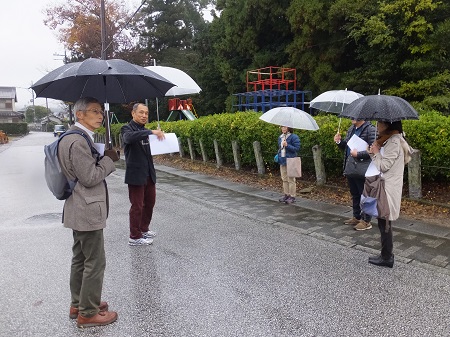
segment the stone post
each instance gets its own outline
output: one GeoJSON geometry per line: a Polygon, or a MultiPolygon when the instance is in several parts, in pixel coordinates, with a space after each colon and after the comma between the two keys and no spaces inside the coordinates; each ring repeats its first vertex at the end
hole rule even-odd
{"type": "Polygon", "coordinates": [[[315,145],[312,149],[315,168],[316,178],[316,184],[320,186],[325,184],[326,182],[326,177],[325,166],[322,157],[322,151],[320,146],[319,145],[315,145]]]}
{"type": "Polygon", "coordinates": [[[240,148],[239,144],[235,139],[232,143],[233,156],[236,170],[240,170],[241,168],[241,161],[240,148]]]}
{"type": "Polygon", "coordinates": [[[216,158],[216,164],[217,168],[220,168],[223,164],[222,157],[220,151],[219,145],[216,139],[212,142],[214,143],[214,147],[216,158]]]}
{"type": "Polygon", "coordinates": [[[195,158],[193,145],[192,140],[189,138],[187,138],[188,145],[191,159],[193,162],[195,158]]]}
{"type": "Polygon", "coordinates": [[[258,174],[263,174],[265,173],[265,169],[263,157],[262,153],[261,148],[260,142],[254,140],[253,145],[256,162],[258,174]]]}
{"type": "Polygon", "coordinates": [[[181,137],[179,137],[177,138],[179,147],[179,153],[181,158],[184,157],[184,152],[182,144],[182,140],[181,137]]]}
{"type": "Polygon", "coordinates": [[[200,147],[203,160],[204,163],[207,163],[208,159],[206,151],[204,146],[203,139],[199,139],[199,143],[200,147]]]}
{"type": "Polygon", "coordinates": [[[411,156],[412,156],[411,160],[408,164],[408,171],[409,193],[409,197],[414,199],[418,199],[422,198],[421,172],[421,154],[419,150],[414,150],[411,156]]]}

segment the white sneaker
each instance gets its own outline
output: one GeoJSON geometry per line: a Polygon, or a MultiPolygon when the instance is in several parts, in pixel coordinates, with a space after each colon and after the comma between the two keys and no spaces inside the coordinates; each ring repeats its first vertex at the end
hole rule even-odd
{"type": "Polygon", "coordinates": [[[156,237],[156,233],[152,231],[147,231],[149,232],[144,232],[142,233],[142,237],[145,239],[151,239],[155,237],[156,237]]]}
{"type": "Polygon", "coordinates": [[[151,239],[147,239],[143,238],[135,239],[129,238],[128,244],[131,246],[139,246],[148,245],[152,244],[153,240],[151,239]]]}

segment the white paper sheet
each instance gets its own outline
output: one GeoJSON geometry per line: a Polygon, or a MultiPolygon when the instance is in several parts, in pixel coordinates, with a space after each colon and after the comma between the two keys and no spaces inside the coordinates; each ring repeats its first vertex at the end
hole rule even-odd
{"type": "MultiPolygon", "coordinates": [[[[370,177],[372,176],[379,175],[380,173],[380,172],[375,165],[373,161],[371,161],[365,174],[366,177],[370,177]]],[[[380,153],[383,157],[384,151],[384,147],[380,148],[380,153]]],[[[382,176],[382,173],[381,174],[382,176]]]]}
{"type": "Polygon", "coordinates": [[[157,139],[157,135],[149,135],[149,141],[152,155],[166,154],[179,152],[179,144],[175,133],[165,133],[165,139],[161,141],[157,139]]]}
{"type": "Polygon", "coordinates": [[[104,155],[105,145],[104,143],[94,143],[94,146],[101,156],[103,156],[104,155]]]}
{"type": "Polygon", "coordinates": [[[368,147],[368,143],[356,135],[353,135],[349,140],[347,143],[347,145],[350,149],[351,150],[356,149],[358,152],[363,151],[367,151],[368,147]]]}

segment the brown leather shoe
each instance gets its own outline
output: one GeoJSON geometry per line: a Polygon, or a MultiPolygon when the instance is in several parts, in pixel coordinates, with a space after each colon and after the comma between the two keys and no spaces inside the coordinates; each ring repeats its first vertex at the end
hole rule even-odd
{"type": "MultiPolygon", "coordinates": [[[[78,316],[79,311],[78,308],[72,307],[72,306],[70,307],[69,318],[74,319],[76,319],[78,316]]],[[[99,310],[102,311],[107,311],[108,309],[108,303],[103,301],[100,303],[99,310]]]]}
{"type": "Polygon", "coordinates": [[[80,328],[90,327],[97,326],[102,326],[110,324],[116,321],[118,317],[118,316],[117,312],[111,311],[102,311],[98,313],[98,314],[91,317],[85,317],[79,314],[77,320],[77,326],[80,328]]]}

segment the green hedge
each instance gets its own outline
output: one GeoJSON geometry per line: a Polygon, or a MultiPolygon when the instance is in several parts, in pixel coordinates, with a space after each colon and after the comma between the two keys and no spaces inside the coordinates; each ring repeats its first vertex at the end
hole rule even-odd
{"type": "Polygon", "coordinates": [[[24,135],[29,133],[27,132],[29,132],[27,123],[0,123],[0,129],[8,135],[24,135]]]}
{"type": "MultiPolygon", "coordinates": [[[[254,157],[253,146],[253,141],[260,141],[267,170],[275,168],[277,164],[272,161],[277,149],[277,139],[280,133],[279,127],[259,120],[261,113],[250,111],[247,112],[228,113],[205,116],[193,121],[160,122],[161,128],[167,132],[172,132],[181,137],[184,151],[188,153],[187,137],[192,139],[198,159],[201,153],[198,140],[202,139],[207,151],[208,158],[215,159],[213,140],[217,140],[220,147],[224,163],[233,165],[232,140],[237,140],[241,148],[242,166],[252,168],[256,166],[254,157]]],[[[418,121],[404,121],[403,125],[406,137],[411,146],[422,151],[422,172],[424,177],[432,179],[441,178],[450,178],[450,117],[443,116],[436,112],[423,113],[418,121]]],[[[343,154],[334,143],[333,138],[337,131],[339,124],[343,137],[351,123],[348,119],[340,119],[334,114],[323,114],[314,117],[319,126],[319,130],[315,131],[297,130],[293,131],[300,137],[301,143],[300,155],[302,159],[302,164],[304,171],[314,173],[314,167],[312,149],[313,145],[320,145],[325,163],[327,175],[332,176],[342,175],[342,168],[343,154]]],[[[111,130],[113,137],[118,137],[122,124],[113,124],[111,130]]],[[[145,125],[150,129],[155,129],[157,125],[156,121],[145,125]]]]}

